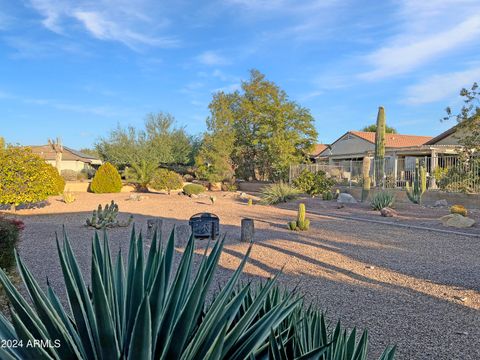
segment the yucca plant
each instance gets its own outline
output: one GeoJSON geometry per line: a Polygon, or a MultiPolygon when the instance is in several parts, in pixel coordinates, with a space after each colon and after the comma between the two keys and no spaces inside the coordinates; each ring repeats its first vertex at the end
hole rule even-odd
{"type": "Polygon", "coordinates": [[[301,191],[294,188],[288,184],[281,182],[279,183],[272,184],[265,187],[261,189],[262,197],[262,202],[265,204],[272,205],[292,200],[298,197],[301,191]]]}
{"type": "MultiPolygon", "coordinates": [[[[57,237],[57,247],[70,309],[65,309],[49,283],[45,292],[16,253],[16,258],[19,271],[31,301],[27,301],[14,286],[4,272],[0,270],[0,280],[11,303],[11,323],[4,315],[0,314],[0,339],[21,341],[25,345],[18,347],[0,348],[0,359],[5,360],[28,359],[136,359],[140,360],[161,359],[266,359],[270,352],[285,354],[295,350],[290,358],[307,359],[334,352],[335,356],[327,359],[366,359],[366,333],[356,345],[354,340],[344,341],[341,334],[321,339],[316,327],[319,323],[318,315],[305,318],[300,310],[301,300],[293,293],[279,293],[275,286],[275,278],[269,280],[255,292],[250,284],[237,287],[237,283],[251,250],[250,246],[244,259],[228,281],[208,305],[206,301],[224,244],[224,238],[216,243],[208,255],[206,250],[197,268],[193,269],[194,239],[190,238],[175,271],[173,266],[175,238],[173,230],[165,246],[154,234],[148,255],[144,256],[144,248],[141,234],[137,237],[133,228],[125,266],[121,251],[114,262],[111,256],[106,231],[102,242],[96,233],[92,242],[91,284],[88,289],[66,234],[61,244],[57,237]],[[45,342],[58,340],[60,347],[26,346],[36,340],[45,342]],[[347,356],[352,345],[356,356],[347,356]],[[309,330],[302,330],[304,320],[309,330]]],[[[393,350],[388,349],[387,355],[381,359],[393,359],[393,350]]]]}
{"type": "Polygon", "coordinates": [[[373,196],[371,203],[371,207],[375,210],[380,210],[386,207],[392,207],[395,201],[395,197],[393,193],[386,191],[382,191],[377,193],[373,196]]]}

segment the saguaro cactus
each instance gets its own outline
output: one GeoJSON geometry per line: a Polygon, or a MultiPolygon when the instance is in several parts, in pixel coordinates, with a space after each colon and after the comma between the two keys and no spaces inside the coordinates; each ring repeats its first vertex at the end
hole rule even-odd
{"type": "Polygon", "coordinates": [[[406,193],[409,200],[416,204],[421,204],[421,200],[423,195],[426,190],[426,183],[427,185],[426,176],[426,172],[425,167],[419,164],[419,160],[417,158],[416,160],[415,173],[413,181],[413,189],[407,181],[406,186],[406,193]]]}
{"type": "Polygon", "coordinates": [[[385,133],[386,125],[385,110],[381,105],[378,110],[375,139],[375,165],[374,167],[375,171],[374,175],[376,186],[380,185],[383,181],[385,170],[384,158],[385,154],[385,133]]]}
{"type": "Polygon", "coordinates": [[[364,202],[368,197],[370,189],[371,182],[370,175],[370,166],[371,162],[369,157],[366,155],[363,159],[362,168],[362,178],[363,176],[362,192],[361,201],[364,202]]]}
{"type": "Polygon", "coordinates": [[[55,166],[60,174],[61,174],[61,166],[63,154],[63,144],[62,146],[61,141],[58,137],[55,142],[49,138],[48,142],[49,144],[55,152],[55,162],[56,162],[55,166]]]}

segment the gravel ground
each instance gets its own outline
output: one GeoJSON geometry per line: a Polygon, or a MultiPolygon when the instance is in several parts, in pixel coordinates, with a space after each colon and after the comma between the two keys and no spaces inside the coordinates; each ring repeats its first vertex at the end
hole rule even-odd
{"type": "MultiPolygon", "coordinates": [[[[19,248],[21,255],[38,279],[43,282],[47,277],[63,298],[62,281],[55,247],[54,232],[61,232],[64,225],[83,269],[88,273],[90,266],[90,241],[93,231],[84,226],[85,219],[96,205],[114,200],[119,204],[122,216],[134,215],[136,226],[145,229],[147,218],[162,217],[164,234],[175,224],[187,224],[189,217],[198,212],[208,211],[217,214],[221,220],[221,231],[228,234],[218,279],[222,283],[238,265],[247,248],[247,244],[239,243],[241,217],[255,218],[256,241],[244,278],[257,280],[268,277],[284,266],[284,271],[279,280],[284,285],[291,288],[298,286],[310,302],[327,311],[327,316],[333,320],[340,319],[344,325],[361,329],[368,328],[371,346],[369,353],[372,359],[377,358],[388,344],[398,344],[397,359],[480,359],[480,264],[478,257],[480,250],[480,237],[464,236],[335,218],[336,215],[376,216],[359,205],[336,209],[336,204],[314,199],[302,199],[306,204],[312,224],[309,232],[293,232],[286,229],[286,222],[295,218],[298,201],[276,207],[256,205],[250,207],[231,193],[216,193],[217,200],[214,206],[207,197],[192,199],[178,195],[148,194],[148,198],[141,201],[126,201],[130,194],[110,194],[100,195],[78,193],[76,202],[67,205],[54,196],[47,207],[17,212],[26,225],[19,248]]],[[[112,250],[127,249],[129,227],[108,230],[112,250]]],[[[435,209],[436,213],[423,210],[433,226],[442,227],[433,218],[447,213],[447,209],[435,209]]],[[[407,217],[416,218],[414,211],[423,211],[406,207],[396,209],[407,217]]]]}

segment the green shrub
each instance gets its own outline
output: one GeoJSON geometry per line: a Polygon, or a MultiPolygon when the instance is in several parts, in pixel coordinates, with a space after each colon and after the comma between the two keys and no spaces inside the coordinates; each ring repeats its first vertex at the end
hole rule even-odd
{"type": "Polygon", "coordinates": [[[0,150],[0,204],[7,204],[15,206],[27,203],[35,203],[45,200],[49,196],[63,193],[64,182],[55,168],[48,164],[40,157],[33,153],[30,148],[8,146],[7,148],[0,150]]]}
{"type": "Polygon", "coordinates": [[[204,192],[206,190],[205,187],[199,184],[188,184],[183,187],[183,193],[186,195],[191,196],[192,194],[197,195],[204,192]]]}
{"type": "Polygon", "coordinates": [[[263,203],[271,205],[289,201],[294,199],[298,197],[300,193],[299,190],[285,183],[281,182],[265,186],[261,191],[262,195],[261,195],[263,203]]]}
{"type": "Polygon", "coordinates": [[[165,169],[158,169],[152,179],[150,185],[153,189],[158,190],[166,190],[169,194],[171,190],[181,189],[183,185],[183,181],[181,176],[173,171],[165,169]]]}
{"type": "Polygon", "coordinates": [[[120,175],[115,167],[111,163],[106,162],[98,169],[92,181],[90,186],[90,190],[94,193],[116,193],[120,192],[122,187],[122,183],[120,175]]]}
{"type": "Polygon", "coordinates": [[[329,201],[333,199],[334,198],[334,194],[329,190],[322,193],[322,200],[329,201]]]}
{"type": "Polygon", "coordinates": [[[321,170],[316,173],[313,173],[305,168],[300,174],[293,182],[294,186],[301,191],[310,195],[315,196],[331,190],[331,188],[335,183],[333,179],[327,178],[325,172],[321,170]]]}
{"type": "Polygon", "coordinates": [[[395,199],[395,197],[393,193],[385,191],[382,191],[375,194],[371,202],[371,207],[375,210],[380,210],[386,207],[392,207],[394,203],[395,199]]]}
{"type": "Polygon", "coordinates": [[[48,174],[49,179],[48,186],[48,195],[59,195],[63,194],[65,186],[65,179],[61,176],[56,168],[49,164],[46,164],[47,169],[46,170],[48,174]]]}
{"type": "Polygon", "coordinates": [[[15,254],[14,252],[16,244],[18,241],[20,233],[24,226],[23,222],[19,220],[13,220],[0,217],[0,268],[8,270],[12,268],[15,264],[15,254]]]}
{"type": "MultiPolygon", "coordinates": [[[[325,359],[366,360],[368,340],[366,331],[357,339],[356,329],[349,332],[338,323],[334,330],[327,325],[323,313],[311,307],[304,307],[299,293],[281,290],[276,284],[276,276],[257,287],[253,284],[239,285],[238,281],[246,264],[252,245],[248,249],[244,258],[225,284],[209,300],[225,239],[216,242],[209,253],[197,261],[194,236],[188,241],[177,266],[175,251],[176,241],[173,230],[164,247],[155,231],[146,257],[142,239],[133,229],[125,266],[120,253],[116,260],[111,255],[106,233],[102,242],[97,235],[93,237],[90,280],[84,278],[66,235],[62,244],[57,238],[57,247],[70,309],[66,309],[48,282],[46,292],[26,266],[22,259],[18,256],[18,267],[30,299],[26,300],[1,269],[0,280],[11,303],[12,322],[5,316],[0,316],[1,339],[18,340],[27,338],[44,342],[58,340],[61,346],[44,348],[23,346],[21,351],[14,347],[0,347],[1,359],[122,359],[127,360],[142,359],[220,359],[224,360],[259,359],[325,359]]],[[[395,349],[388,348],[382,356],[382,360],[393,359],[395,349]]]]}

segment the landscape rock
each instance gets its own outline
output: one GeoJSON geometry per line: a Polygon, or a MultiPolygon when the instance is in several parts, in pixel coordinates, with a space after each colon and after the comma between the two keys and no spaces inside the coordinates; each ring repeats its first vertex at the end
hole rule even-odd
{"type": "Polygon", "coordinates": [[[220,182],[212,182],[208,184],[208,189],[211,191],[221,191],[222,189],[222,183],[220,182]]]}
{"type": "Polygon", "coordinates": [[[191,198],[199,198],[199,196],[195,194],[191,194],[190,197],[191,198]]]}
{"type": "Polygon", "coordinates": [[[245,199],[249,196],[244,192],[241,192],[239,196],[241,199],[245,199]]]}
{"type": "Polygon", "coordinates": [[[353,196],[347,193],[341,193],[338,195],[337,202],[340,203],[357,203],[357,202],[353,196]]]}
{"type": "Polygon", "coordinates": [[[395,217],[397,216],[397,212],[393,209],[389,207],[384,207],[386,208],[382,208],[380,211],[381,216],[386,217],[395,217]]]}
{"type": "Polygon", "coordinates": [[[475,224],[475,220],[471,219],[472,218],[465,217],[459,214],[450,214],[444,216],[440,218],[440,220],[444,226],[460,228],[467,228],[472,226],[475,224]]]}
{"type": "Polygon", "coordinates": [[[448,204],[447,200],[443,199],[435,201],[434,206],[435,207],[447,207],[448,205],[448,204]]]}

